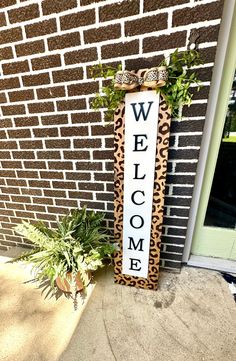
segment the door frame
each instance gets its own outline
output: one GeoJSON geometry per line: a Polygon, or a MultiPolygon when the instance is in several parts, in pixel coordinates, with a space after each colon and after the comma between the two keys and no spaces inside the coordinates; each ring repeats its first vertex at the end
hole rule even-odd
{"type": "MultiPolygon", "coordinates": [[[[210,145],[213,132],[215,129],[214,127],[216,115],[218,111],[218,105],[220,97],[223,75],[226,84],[227,82],[226,76],[228,79],[228,83],[230,83],[233,75],[232,75],[223,71],[227,68],[233,69],[234,60],[232,56],[227,56],[230,48],[231,48],[235,41],[233,34],[232,28],[236,26],[236,1],[226,0],[224,6],[218,41],[214,68],[212,77],[205,124],[203,134],[201,147],[192,200],[189,216],[189,220],[187,230],[186,241],[183,256],[183,262],[191,265],[191,258],[195,256],[191,256],[191,250],[193,237],[198,215],[199,208],[201,204],[201,200],[202,194],[201,190],[203,185],[206,166],[209,154],[210,145]]],[[[199,266],[203,267],[204,259],[199,261],[199,266]]],[[[201,258],[207,258],[206,263],[209,263],[209,257],[205,257],[197,256],[201,258]]],[[[195,266],[198,261],[195,260],[195,266]]],[[[217,155],[215,161],[216,164],[217,155]]],[[[219,263],[219,268],[221,268],[219,263]]]]}

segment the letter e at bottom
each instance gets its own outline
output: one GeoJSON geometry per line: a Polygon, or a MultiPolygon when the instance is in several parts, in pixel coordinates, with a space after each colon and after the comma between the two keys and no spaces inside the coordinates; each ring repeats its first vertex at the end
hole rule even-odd
{"type": "Polygon", "coordinates": [[[142,262],[138,259],[130,258],[130,268],[129,268],[130,270],[139,271],[141,270],[141,265],[138,269],[138,262],[140,263],[142,262]]]}

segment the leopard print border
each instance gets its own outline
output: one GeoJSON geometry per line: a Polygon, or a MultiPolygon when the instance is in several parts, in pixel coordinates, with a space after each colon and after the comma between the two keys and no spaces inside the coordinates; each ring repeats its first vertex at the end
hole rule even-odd
{"type": "MultiPolygon", "coordinates": [[[[159,109],[157,145],[155,173],[152,214],[152,219],[150,243],[149,261],[148,278],[144,278],[122,274],[122,254],[123,212],[124,173],[124,142],[125,120],[125,102],[121,103],[114,116],[114,140],[115,145],[114,158],[114,220],[114,233],[115,241],[119,243],[120,249],[115,256],[114,278],[116,283],[146,289],[156,290],[158,285],[161,239],[163,219],[165,182],[166,178],[168,154],[171,117],[171,113],[163,97],[161,97],[159,109]]],[[[140,76],[146,70],[141,70],[136,73],[140,76]]],[[[149,90],[143,86],[139,89],[140,91],[149,90]]]]}

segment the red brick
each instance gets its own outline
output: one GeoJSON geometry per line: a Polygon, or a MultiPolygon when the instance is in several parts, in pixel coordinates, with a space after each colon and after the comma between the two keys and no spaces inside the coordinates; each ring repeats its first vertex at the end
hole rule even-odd
{"type": "Polygon", "coordinates": [[[2,27],[6,25],[6,20],[5,15],[2,11],[0,14],[0,27],[2,27]]]}
{"type": "Polygon", "coordinates": [[[10,138],[29,138],[31,137],[31,133],[29,129],[11,129],[13,130],[8,130],[9,139],[10,138]]]}
{"type": "Polygon", "coordinates": [[[15,88],[19,88],[20,87],[20,83],[18,78],[15,77],[13,78],[0,79],[0,90],[11,89],[15,88]]]}
{"type": "Polygon", "coordinates": [[[105,172],[107,173],[95,173],[94,178],[95,176],[95,181],[108,181],[113,182],[114,180],[114,174],[112,173],[105,172]]]}
{"type": "Polygon", "coordinates": [[[15,23],[22,22],[36,18],[40,16],[39,11],[39,6],[36,4],[31,4],[31,5],[14,9],[8,11],[8,15],[10,23],[15,23]]]}
{"type": "Polygon", "coordinates": [[[76,184],[74,182],[62,181],[53,181],[52,183],[54,188],[61,189],[74,189],[76,188],[76,184]]]}
{"type": "Polygon", "coordinates": [[[32,69],[35,70],[47,69],[50,68],[59,67],[61,66],[61,62],[60,55],[55,55],[47,56],[39,58],[35,58],[31,60],[32,65],[32,69]]]}
{"type": "Polygon", "coordinates": [[[83,49],[65,53],[64,57],[65,59],[65,63],[66,65],[75,64],[79,63],[78,64],[86,62],[95,61],[98,59],[97,49],[95,48],[90,48],[86,49],[83,49]]]}
{"type": "Polygon", "coordinates": [[[105,208],[105,207],[104,203],[100,202],[93,202],[85,201],[81,201],[80,204],[81,207],[85,207],[84,206],[88,208],[89,209],[99,209],[104,210],[105,208]]]}
{"type": "Polygon", "coordinates": [[[95,23],[95,10],[93,9],[89,9],[91,10],[87,10],[76,13],[71,14],[60,17],[61,30],[65,30],[75,28],[80,28],[78,27],[89,25],[95,23]]]}
{"type": "Polygon", "coordinates": [[[54,125],[67,124],[68,122],[68,115],[66,114],[59,114],[55,115],[52,115],[42,116],[41,119],[43,125],[54,125]]]}
{"type": "Polygon", "coordinates": [[[12,126],[12,120],[8,118],[9,119],[1,119],[1,128],[11,128],[12,126]]]}
{"type": "Polygon", "coordinates": [[[23,44],[15,45],[17,57],[26,56],[39,53],[43,53],[45,50],[44,40],[35,40],[37,41],[28,42],[23,44]]]}
{"type": "Polygon", "coordinates": [[[71,180],[81,180],[79,181],[84,180],[84,181],[87,180],[91,180],[91,175],[89,173],[73,172],[66,172],[66,179],[71,180]]]}
{"type": "Polygon", "coordinates": [[[0,159],[4,160],[5,159],[11,159],[11,153],[6,151],[0,151],[0,159]]]}
{"type": "Polygon", "coordinates": [[[169,7],[186,3],[189,3],[189,0],[166,0],[158,1],[144,0],[144,10],[145,12],[152,11],[164,8],[169,7]]]}
{"type": "Polygon", "coordinates": [[[6,139],[6,131],[4,130],[0,130],[0,139],[6,139]]]}
{"type": "Polygon", "coordinates": [[[86,126],[77,127],[73,126],[75,127],[63,127],[60,129],[61,133],[62,138],[63,137],[78,136],[78,137],[83,136],[88,136],[88,127],[86,126]]]}
{"type": "Polygon", "coordinates": [[[93,171],[98,171],[102,170],[102,163],[98,162],[77,162],[76,165],[76,169],[80,171],[80,170],[93,171]]]}
{"type": "MultiPolygon", "coordinates": [[[[1,168],[0,173],[0,177],[11,177],[15,178],[16,176],[15,171],[11,170],[2,170],[1,168]]],[[[3,199],[1,195],[0,193],[0,199],[2,200],[6,200],[4,199],[3,199]]]]}
{"type": "Polygon", "coordinates": [[[38,172],[34,171],[20,170],[17,171],[17,176],[20,178],[39,178],[39,176],[38,172]]]}
{"type": "Polygon", "coordinates": [[[59,151],[38,151],[37,154],[37,158],[40,159],[61,159],[61,156],[59,151]]]}
{"type": "Polygon", "coordinates": [[[28,106],[29,113],[34,113],[39,114],[37,113],[53,112],[54,110],[54,106],[53,102],[42,102],[40,103],[29,103],[28,106]]]}
{"type": "Polygon", "coordinates": [[[57,28],[56,19],[49,19],[51,20],[46,20],[35,23],[28,25],[25,26],[25,30],[27,38],[37,37],[53,33],[57,31],[57,28]]]}
{"type": "MultiPolygon", "coordinates": [[[[34,169],[45,169],[46,167],[46,166],[45,162],[41,161],[24,161],[24,166],[25,168],[34,169]]],[[[34,186],[32,185],[31,185],[32,187],[34,186]]]]}
{"type": "Polygon", "coordinates": [[[0,4],[0,8],[3,8],[16,4],[16,0],[1,0],[0,4]]]}
{"type": "Polygon", "coordinates": [[[21,161],[13,161],[10,160],[6,161],[2,161],[1,164],[2,162],[2,166],[3,168],[16,169],[20,169],[22,168],[22,164],[21,161]]]}
{"type": "Polygon", "coordinates": [[[214,1],[214,2],[207,4],[199,5],[194,7],[190,7],[179,10],[173,11],[172,25],[174,26],[178,26],[190,24],[203,21],[216,19],[221,18],[222,11],[223,5],[223,1],[214,1]]]}
{"type": "Polygon", "coordinates": [[[88,192],[76,191],[69,191],[69,198],[85,199],[93,200],[93,196],[92,192],[88,192]]]}
{"type": "Polygon", "coordinates": [[[76,7],[77,5],[77,0],[44,0],[42,3],[43,16],[44,15],[49,15],[49,14],[62,12],[76,7]]]}
{"type": "Polygon", "coordinates": [[[99,83],[97,82],[86,82],[88,83],[73,84],[68,86],[68,95],[70,96],[83,95],[97,93],[99,90],[99,83]]]}
{"type": "Polygon", "coordinates": [[[159,55],[155,56],[151,56],[153,57],[147,56],[149,57],[143,57],[132,59],[127,59],[125,62],[125,68],[128,69],[137,70],[142,69],[155,67],[159,64],[160,64],[164,57],[163,55],[159,55]]]}
{"type": "Polygon", "coordinates": [[[79,182],[78,185],[79,189],[82,190],[100,191],[102,191],[104,190],[104,184],[102,183],[90,183],[86,182],[86,183],[79,182]]]}
{"type": "Polygon", "coordinates": [[[100,42],[108,40],[120,38],[121,36],[121,28],[120,24],[116,24],[112,25],[109,25],[104,27],[94,28],[84,31],[84,37],[85,43],[93,43],[100,42]]]}
{"type": "Polygon", "coordinates": [[[80,0],[80,5],[83,6],[95,3],[97,3],[102,2],[107,0],[80,0]]]}
{"type": "Polygon", "coordinates": [[[46,146],[46,148],[54,148],[58,149],[59,147],[59,149],[70,148],[70,140],[60,139],[56,139],[54,140],[45,140],[46,146]]]}
{"type": "Polygon", "coordinates": [[[64,158],[67,159],[75,159],[79,160],[80,159],[84,159],[89,160],[90,156],[90,153],[87,151],[64,151],[64,158]]]}
{"type": "Polygon", "coordinates": [[[35,137],[43,137],[41,138],[50,137],[58,137],[58,129],[56,128],[35,128],[34,130],[33,128],[33,133],[35,137]]]}
{"type": "Polygon", "coordinates": [[[92,126],[92,135],[109,135],[113,134],[113,125],[105,126],[99,125],[95,125],[97,126],[92,126]]]}
{"type": "Polygon", "coordinates": [[[46,208],[45,206],[33,205],[27,205],[26,203],[26,209],[27,211],[38,212],[42,212],[42,213],[46,212],[46,208]]]}
{"type": "Polygon", "coordinates": [[[23,39],[22,35],[22,31],[20,27],[16,27],[18,28],[7,29],[9,30],[4,30],[0,31],[0,44],[11,43],[22,40],[23,39]]]}
{"type": "Polygon", "coordinates": [[[109,201],[113,202],[114,200],[114,194],[112,193],[96,193],[96,199],[98,200],[109,201]]]}
{"type": "Polygon", "coordinates": [[[101,139],[94,139],[88,138],[90,139],[75,139],[74,142],[74,147],[77,148],[100,148],[101,146],[101,139]]]}
{"type": "Polygon", "coordinates": [[[114,151],[112,150],[102,150],[100,151],[94,151],[93,154],[93,158],[94,160],[105,159],[112,159],[113,161],[114,157],[114,151]]]}
{"type": "Polygon", "coordinates": [[[125,36],[132,36],[142,34],[148,34],[146,33],[162,30],[167,28],[167,18],[168,18],[167,14],[163,13],[162,14],[158,14],[153,16],[145,17],[138,19],[130,21],[125,22],[125,36]]]}
{"type": "Polygon", "coordinates": [[[121,57],[139,53],[139,42],[138,40],[134,40],[128,42],[112,44],[102,46],[102,58],[105,59],[111,58],[116,57],[114,58],[121,57]]]}
{"type": "Polygon", "coordinates": [[[9,209],[18,210],[24,210],[24,206],[23,204],[15,203],[5,203],[7,208],[9,209]]]}
{"type": "Polygon", "coordinates": [[[48,212],[50,213],[54,213],[58,215],[58,214],[63,215],[68,213],[68,208],[58,207],[47,207],[48,212]]]}
{"type": "MultiPolygon", "coordinates": [[[[198,39],[200,43],[217,41],[218,39],[218,37],[220,25],[219,24],[215,26],[210,26],[199,28],[198,27],[197,31],[199,35],[199,39],[198,39]]],[[[195,29],[191,29],[190,36],[197,30],[195,29]]]]}
{"type": "MultiPolygon", "coordinates": [[[[14,118],[14,122],[16,127],[20,127],[37,126],[39,124],[38,117],[34,116],[30,117],[28,117],[14,118]]],[[[23,90],[22,92],[24,92],[23,90]]]]}
{"type": "MultiPolygon", "coordinates": [[[[30,212],[22,211],[17,211],[15,212],[17,217],[25,219],[35,219],[35,214],[30,212]]],[[[24,242],[27,243],[27,241],[24,242]]]]}
{"type": "Polygon", "coordinates": [[[41,196],[42,194],[42,190],[40,189],[34,189],[26,188],[22,188],[21,191],[22,194],[32,195],[37,196],[41,196]]]}
{"type": "Polygon", "coordinates": [[[13,150],[12,155],[13,153],[13,159],[35,159],[35,153],[30,151],[16,151],[14,152],[13,150]]]}
{"type": "Polygon", "coordinates": [[[135,15],[139,14],[139,1],[137,0],[123,0],[122,2],[113,4],[106,5],[102,7],[100,7],[99,12],[99,20],[101,21],[105,21],[123,18],[128,16],[135,15]]]}
{"type": "Polygon", "coordinates": [[[41,171],[40,174],[40,178],[45,179],[63,179],[64,177],[63,172],[60,172],[56,171],[58,172],[46,171],[41,171]]]}
{"type": "Polygon", "coordinates": [[[20,148],[23,149],[42,149],[43,147],[42,141],[40,140],[29,140],[25,141],[20,141],[20,148]]]}
{"type": "Polygon", "coordinates": [[[49,50],[64,49],[64,48],[73,47],[80,45],[80,36],[79,32],[73,32],[75,33],[70,33],[59,36],[52,37],[48,39],[48,46],[49,50]]]}
{"type": "Polygon", "coordinates": [[[63,86],[59,86],[57,87],[53,87],[38,89],[36,90],[38,99],[46,99],[53,98],[64,97],[65,95],[65,87],[63,86]]]}
{"type": "Polygon", "coordinates": [[[55,71],[52,72],[53,78],[53,82],[56,83],[61,82],[65,82],[70,81],[83,79],[83,69],[79,67],[78,68],[68,69],[63,70],[55,71]]]}
{"type": "Polygon", "coordinates": [[[84,113],[72,113],[71,116],[72,122],[73,124],[82,123],[87,123],[100,122],[101,120],[101,113],[99,112],[86,112],[84,113]]]}
{"type": "Polygon", "coordinates": [[[76,110],[82,109],[86,109],[86,103],[85,99],[70,99],[72,100],[67,100],[57,101],[57,110],[59,111],[76,110]]]}
{"type": "Polygon", "coordinates": [[[114,148],[114,138],[108,138],[106,139],[105,140],[105,146],[106,150],[108,148],[114,148]]]}
{"type": "Polygon", "coordinates": [[[49,74],[47,73],[42,73],[38,74],[25,76],[22,77],[24,87],[25,86],[36,86],[40,85],[49,84],[50,82],[49,74]]]}
{"type": "Polygon", "coordinates": [[[169,35],[161,35],[157,37],[152,36],[154,37],[145,38],[143,41],[143,50],[145,53],[148,52],[158,51],[168,49],[173,49],[179,47],[185,46],[186,42],[186,38],[187,32],[185,31],[181,31],[183,32],[179,32],[173,33],[169,35]]]}
{"type": "Polygon", "coordinates": [[[49,205],[53,204],[53,202],[52,198],[48,198],[42,197],[44,198],[36,197],[31,198],[33,199],[33,203],[40,204],[51,204],[49,205]]]}
{"type": "Polygon", "coordinates": [[[50,183],[49,181],[41,180],[29,180],[28,182],[30,187],[37,188],[50,188],[50,183]]]}
{"type": "Polygon", "coordinates": [[[25,105],[21,104],[23,105],[16,105],[6,106],[2,106],[2,112],[4,116],[8,115],[12,115],[25,114],[25,105]]]}
{"type": "Polygon", "coordinates": [[[61,190],[44,190],[44,195],[50,197],[66,198],[66,192],[61,190]]]}
{"type": "MultiPolygon", "coordinates": [[[[11,186],[26,187],[27,187],[27,183],[26,180],[18,179],[8,179],[7,182],[8,185],[11,186]]],[[[14,200],[14,198],[16,198],[15,196],[13,199],[13,196],[11,196],[11,199],[14,200]]]]}
{"type": "Polygon", "coordinates": [[[1,60],[12,59],[13,57],[13,52],[11,47],[4,47],[6,48],[1,48],[0,51],[0,58],[1,60]]]}
{"type": "Polygon", "coordinates": [[[56,199],[55,201],[57,206],[64,206],[68,207],[77,208],[78,206],[78,204],[77,200],[73,200],[65,199],[67,200],[61,199],[56,199]]]}
{"type": "Polygon", "coordinates": [[[18,147],[17,148],[17,143],[14,141],[0,141],[0,149],[17,149],[18,147]]]}
{"type": "Polygon", "coordinates": [[[9,92],[8,94],[10,102],[17,102],[29,100],[33,100],[34,98],[34,94],[33,90],[29,89],[28,90],[24,90],[18,91],[9,92]]]}
{"type": "MultiPolygon", "coordinates": [[[[18,188],[8,187],[6,188],[2,188],[2,193],[13,194],[20,194],[20,190],[18,188]]],[[[2,212],[5,210],[1,210],[1,214],[3,215],[8,213],[2,212]]]]}
{"type": "Polygon", "coordinates": [[[5,93],[0,93],[0,103],[2,104],[7,102],[6,96],[5,93]]]}

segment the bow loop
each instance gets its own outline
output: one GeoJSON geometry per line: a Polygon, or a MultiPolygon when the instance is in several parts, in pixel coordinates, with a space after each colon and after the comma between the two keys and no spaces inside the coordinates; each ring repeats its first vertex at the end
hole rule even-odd
{"type": "Polygon", "coordinates": [[[129,71],[119,71],[116,73],[114,87],[119,89],[126,90],[131,90],[137,87],[142,85],[154,89],[158,87],[161,87],[165,85],[167,80],[168,80],[168,73],[165,66],[162,67],[156,68],[152,68],[146,71],[143,77],[140,77],[133,72],[129,71]]]}

